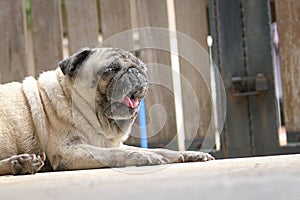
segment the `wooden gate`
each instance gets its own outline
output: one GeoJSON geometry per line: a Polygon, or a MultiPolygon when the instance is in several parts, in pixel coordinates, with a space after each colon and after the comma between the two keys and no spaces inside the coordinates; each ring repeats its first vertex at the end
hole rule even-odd
{"type": "MultiPolygon", "coordinates": [[[[278,123],[277,101],[275,95],[274,73],[272,52],[271,23],[271,11],[270,3],[274,4],[274,2],[257,0],[230,0],[226,1],[218,0],[210,0],[210,19],[211,31],[215,40],[214,53],[214,59],[220,67],[221,73],[225,84],[227,96],[227,115],[224,133],[222,136],[222,151],[215,154],[224,157],[238,157],[256,155],[266,155],[286,153],[299,152],[300,148],[299,143],[292,142],[285,145],[280,145],[279,132],[281,124],[278,123]]],[[[295,48],[299,48],[299,39],[293,32],[297,33],[295,23],[299,23],[297,19],[299,7],[291,7],[299,5],[298,2],[288,0],[284,1],[280,0],[276,2],[277,8],[281,56],[283,67],[283,83],[285,95],[284,102],[285,109],[287,130],[297,130],[296,120],[289,120],[300,115],[295,114],[298,104],[291,104],[291,101],[297,101],[295,94],[298,90],[300,84],[293,79],[287,78],[297,76],[290,71],[299,70],[299,62],[296,70],[295,63],[291,64],[290,62],[295,56],[299,58],[299,51],[294,52],[295,48]],[[292,11],[293,17],[288,18],[284,15],[292,11]],[[292,48],[287,47],[287,38],[288,36],[289,44],[293,43],[292,48]],[[287,6],[290,6],[290,10],[288,11],[287,6]]]]}

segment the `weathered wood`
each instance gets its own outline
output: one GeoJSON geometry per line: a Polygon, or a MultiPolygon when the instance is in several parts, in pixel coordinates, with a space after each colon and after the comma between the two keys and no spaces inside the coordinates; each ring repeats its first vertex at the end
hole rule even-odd
{"type": "Polygon", "coordinates": [[[217,0],[214,9],[216,12],[217,27],[218,35],[214,36],[218,42],[218,54],[222,75],[227,96],[226,100],[227,104],[227,112],[225,124],[225,133],[222,135],[224,143],[222,143],[223,156],[228,157],[228,156],[235,157],[248,156],[252,155],[251,137],[250,135],[251,129],[249,126],[249,112],[248,103],[246,98],[235,98],[230,95],[232,92],[232,84],[231,77],[236,76],[245,77],[247,73],[245,66],[245,58],[243,52],[244,52],[243,39],[242,35],[243,31],[241,15],[242,10],[240,0],[217,0]]]}
{"type": "Polygon", "coordinates": [[[98,42],[98,23],[97,8],[97,4],[96,0],[65,0],[66,10],[68,29],[69,47],[70,53],[74,53],[79,49],[85,47],[93,47],[97,46],[98,42]]]}
{"type": "MultiPolygon", "coordinates": [[[[145,99],[147,110],[148,116],[148,120],[150,123],[149,114],[149,110],[153,105],[158,104],[162,105],[166,111],[167,117],[166,121],[162,130],[157,133],[154,133],[153,130],[148,130],[148,134],[152,136],[149,140],[150,143],[155,142],[169,142],[176,137],[176,126],[175,111],[174,98],[172,92],[167,89],[164,85],[152,84],[150,87],[146,100],[145,99]]],[[[168,24],[167,5],[165,0],[156,0],[154,4],[152,1],[146,0],[136,0],[137,10],[137,27],[157,27],[168,28],[168,24]]],[[[167,67],[171,66],[170,52],[166,52],[161,50],[155,49],[150,49],[146,50],[141,50],[141,59],[146,63],[155,63],[167,66],[167,67]]],[[[171,69],[166,73],[162,73],[163,70],[159,70],[158,71],[159,67],[152,68],[149,65],[148,72],[150,80],[152,79],[159,80],[163,83],[170,86],[172,89],[172,84],[171,69]]],[[[151,34],[139,34],[140,42],[145,44],[150,43],[155,37],[156,41],[158,38],[151,34]]],[[[169,46],[169,39],[161,35],[161,44],[166,44],[162,46],[169,46]]],[[[155,113],[155,118],[159,121],[164,121],[162,113],[155,113]]],[[[155,131],[160,127],[153,127],[155,131]]]]}
{"type": "Polygon", "coordinates": [[[97,0],[97,10],[98,16],[97,14],[98,18],[98,29],[101,34],[102,30],[102,24],[101,13],[100,0],[97,0]]]}
{"type": "MultiPolygon", "coordinates": [[[[131,13],[130,0],[121,0],[123,1],[115,0],[99,0],[99,8],[101,19],[101,30],[104,42],[108,38],[116,34],[118,34],[128,30],[132,29],[132,25],[131,21],[132,17],[131,13]]],[[[122,44],[120,44],[120,41],[116,41],[116,44],[107,44],[110,46],[119,48],[123,48],[127,50],[132,50],[133,44],[132,35],[128,34],[121,36],[123,39],[122,44]]],[[[128,144],[137,145],[135,146],[140,146],[139,129],[133,129],[130,136],[126,142],[128,144]]],[[[138,118],[135,123],[138,124],[138,118]]],[[[118,40],[121,39],[117,36],[118,40]]]]}
{"type": "Polygon", "coordinates": [[[1,83],[5,82],[22,80],[28,74],[27,69],[27,33],[25,13],[25,0],[9,0],[11,1],[4,0],[0,0],[0,50],[1,48],[0,55],[1,83]]]}
{"type": "Polygon", "coordinates": [[[274,72],[271,45],[270,23],[271,21],[269,1],[253,0],[243,0],[242,3],[244,15],[243,21],[245,40],[244,38],[246,53],[246,63],[245,65],[248,77],[254,77],[261,73],[266,75],[268,82],[268,92],[263,96],[248,96],[248,103],[252,144],[252,155],[270,155],[276,153],[280,153],[279,140],[277,133],[278,133],[278,123],[276,123],[277,118],[276,101],[274,81],[274,72]]]}
{"type": "Polygon", "coordinates": [[[36,73],[38,74],[42,71],[53,69],[57,67],[57,63],[61,60],[63,56],[62,51],[62,31],[61,8],[61,1],[59,0],[44,1],[42,2],[39,0],[31,0],[32,29],[33,39],[34,63],[35,63],[36,73]]]}
{"type": "MultiPolygon", "coordinates": [[[[121,0],[123,1],[115,0],[99,0],[99,7],[101,22],[101,30],[104,42],[108,38],[112,36],[123,32],[132,28],[131,17],[130,0],[121,0]]],[[[121,45],[119,40],[114,44],[108,44],[104,46],[110,46],[118,48],[123,48],[127,50],[132,50],[133,46],[132,36],[129,34],[121,36],[123,40],[121,45]]],[[[126,142],[133,145],[140,146],[139,131],[138,129],[134,129],[131,134],[131,135],[126,142]]],[[[117,36],[118,40],[121,39],[117,36]]],[[[136,122],[138,125],[138,120],[136,122]]]]}
{"type": "MultiPolygon", "coordinates": [[[[183,104],[185,127],[185,131],[186,139],[191,139],[204,137],[208,128],[211,118],[211,101],[210,96],[208,90],[209,85],[206,85],[203,79],[203,74],[199,73],[191,64],[184,60],[184,58],[180,58],[180,69],[181,73],[191,85],[198,99],[199,113],[195,113],[194,108],[190,103],[190,98],[187,94],[189,92],[183,88],[182,92],[183,100],[183,104]],[[194,114],[200,115],[200,123],[198,128],[197,135],[189,130],[190,126],[189,122],[193,122],[194,114]]],[[[208,0],[188,0],[184,1],[180,0],[175,0],[174,3],[175,9],[176,27],[177,31],[187,35],[193,39],[201,45],[203,49],[203,53],[208,50],[206,40],[208,33],[208,25],[207,12],[208,0]]],[[[207,52],[207,60],[202,62],[208,64],[202,67],[209,67],[209,56],[207,52]]],[[[179,55],[182,46],[181,42],[185,42],[180,40],[178,42],[179,55]]],[[[206,79],[210,79],[207,76],[206,79]]]]}
{"type": "Polygon", "coordinates": [[[115,34],[117,34],[127,30],[131,28],[130,7],[130,5],[129,0],[121,0],[123,1],[115,0],[100,0],[100,5],[101,23],[102,27],[101,28],[103,36],[103,40],[115,34]]]}
{"type": "Polygon", "coordinates": [[[205,50],[208,50],[207,46],[208,24],[207,14],[208,0],[187,0],[183,1],[179,0],[174,0],[176,23],[176,25],[177,31],[181,32],[189,36],[193,39],[197,41],[205,50]]]}
{"type": "Polygon", "coordinates": [[[283,94],[283,104],[284,112],[285,124],[287,131],[293,132],[300,131],[300,100],[299,96],[300,92],[300,67],[299,69],[300,61],[300,29],[299,31],[300,23],[300,12],[299,14],[300,6],[300,1],[296,0],[276,0],[276,11],[278,27],[279,35],[279,46],[281,65],[282,80],[283,94]]]}

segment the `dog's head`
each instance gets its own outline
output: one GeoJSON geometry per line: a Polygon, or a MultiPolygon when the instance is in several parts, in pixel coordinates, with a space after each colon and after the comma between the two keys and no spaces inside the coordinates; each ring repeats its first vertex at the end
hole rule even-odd
{"type": "Polygon", "coordinates": [[[110,137],[112,138],[129,132],[138,112],[140,103],[147,91],[148,87],[148,80],[146,72],[146,67],[144,63],[129,52],[120,49],[110,48],[84,48],[59,63],[59,65],[66,79],[70,80],[74,88],[72,92],[81,98],[83,103],[77,103],[82,104],[86,103],[90,107],[94,108],[97,119],[106,137],[110,137]]]}

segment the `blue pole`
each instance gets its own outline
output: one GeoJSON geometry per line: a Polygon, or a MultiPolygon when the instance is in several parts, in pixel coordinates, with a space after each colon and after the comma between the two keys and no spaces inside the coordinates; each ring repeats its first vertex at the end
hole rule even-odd
{"type": "Polygon", "coordinates": [[[143,98],[140,104],[139,116],[140,130],[141,146],[143,148],[148,148],[148,144],[147,131],[146,112],[144,99],[143,98]]]}

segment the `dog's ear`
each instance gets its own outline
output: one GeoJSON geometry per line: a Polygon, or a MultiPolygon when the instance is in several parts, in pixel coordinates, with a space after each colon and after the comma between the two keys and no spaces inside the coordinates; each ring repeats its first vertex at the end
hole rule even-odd
{"type": "Polygon", "coordinates": [[[75,75],[78,70],[80,69],[81,65],[86,58],[88,57],[91,52],[91,49],[89,48],[85,48],[81,49],[77,52],[71,56],[59,62],[59,64],[58,64],[62,71],[64,75],[68,75],[71,76],[75,75]]]}

